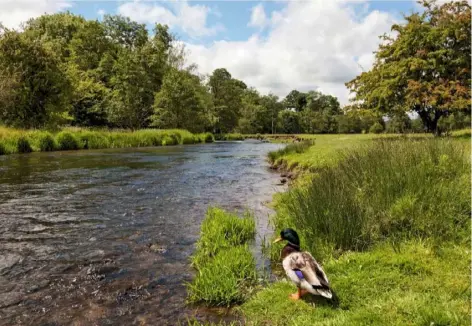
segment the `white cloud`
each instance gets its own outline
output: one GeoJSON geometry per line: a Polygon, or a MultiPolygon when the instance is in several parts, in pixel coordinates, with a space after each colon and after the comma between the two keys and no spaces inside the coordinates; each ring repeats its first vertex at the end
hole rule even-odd
{"type": "MultiPolygon", "coordinates": [[[[213,12],[209,7],[202,5],[191,5],[186,1],[177,1],[171,3],[172,9],[161,5],[142,2],[137,0],[131,2],[126,2],[118,7],[118,13],[129,17],[136,22],[152,24],[157,23],[167,24],[172,28],[178,27],[184,32],[193,37],[214,35],[223,27],[220,25],[207,27],[207,21],[208,15],[213,12]]],[[[214,15],[218,15],[217,11],[214,15]]]]}
{"type": "Polygon", "coordinates": [[[103,17],[106,13],[106,11],[102,9],[99,9],[97,12],[97,14],[100,16],[98,17],[103,17]]]}
{"type": "Polygon", "coordinates": [[[0,23],[9,28],[19,28],[21,24],[32,18],[38,17],[46,13],[54,13],[71,7],[71,3],[67,0],[0,0],[0,23]]]}
{"type": "Polygon", "coordinates": [[[267,24],[268,20],[266,16],[264,8],[262,4],[263,3],[261,3],[252,8],[250,21],[247,26],[256,27],[263,27],[267,24]]]}
{"type": "Polygon", "coordinates": [[[225,67],[236,78],[244,80],[248,85],[255,87],[264,93],[272,92],[282,97],[288,94],[293,88],[303,91],[315,89],[337,96],[342,104],[347,104],[349,93],[344,84],[360,73],[371,68],[374,57],[372,53],[377,49],[380,41],[378,36],[389,31],[395,19],[389,13],[373,11],[367,14],[361,10],[354,10],[352,1],[333,0],[331,1],[290,1],[282,10],[272,13],[270,25],[266,39],[254,36],[245,41],[217,41],[209,46],[187,44],[190,54],[189,61],[197,63],[202,73],[211,73],[215,68],[225,67]]]}

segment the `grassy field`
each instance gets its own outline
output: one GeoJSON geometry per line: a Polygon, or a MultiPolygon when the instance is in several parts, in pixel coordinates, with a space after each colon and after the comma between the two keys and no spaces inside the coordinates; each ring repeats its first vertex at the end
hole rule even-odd
{"type": "Polygon", "coordinates": [[[297,302],[292,301],[287,297],[297,289],[285,279],[278,256],[283,245],[273,245],[268,249],[278,280],[258,292],[238,308],[245,325],[470,325],[471,305],[470,265],[471,261],[470,241],[471,213],[470,182],[470,130],[455,132],[452,137],[434,138],[428,135],[401,136],[383,135],[320,135],[299,137],[315,143],[299,142],[269,156],[269,160],[285,169],[303,171],[303,182],[294,182],[288,192],[278,194],[274,199],[275,214],[273,221],[276,231],[290,226],[299,232],[303,249],[311,252],[322,264],[339,299],[337,306],[320,298],[307,297],[297,302]]]}
{"type": "Polygon", "coordinates": [[[60,131],[52,132],[40,130],[24,130],[0,127],[0,155],[18,153],[27,153],[35,151],[49,151],[66,150],[89,149],[112,148],[139,147],[162,146],[166,146],[182,144],[189,144],[210,142],[214,142],[214,137],[211,133],[193,134],[185,130],[171,129],[173,130],[165,130],[147,129],[135,131],[115,130],[96,130],[77,128],[67,128],[60,131]]]}

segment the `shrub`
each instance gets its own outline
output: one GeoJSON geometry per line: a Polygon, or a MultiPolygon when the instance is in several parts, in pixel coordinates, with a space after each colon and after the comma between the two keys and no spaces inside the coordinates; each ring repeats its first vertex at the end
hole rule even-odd
{"type": "Polygon", "coordinates": [[[61,132],[57,134],[56,139],[58,146],[60,150],[75,150],[79,149],[79,143],[77,139],[74,135],[69,132],[61,132]]]}
{"type": "Polygon", "coordinates": [[[22,136],[18,138],[17,143],[17,149],[18,153],[28,153],[32,152],[32,149],[30,144],[27,138],[23,136],[22,136]]]}
{"type": "Polygon", "coordinates": [[[55,141],[53,137],[50,133],[42,133],[42,134],[38,136],[39,142],[39,150],[43,152],[50,151],[54,151],[56,147],[55,141]]]}
{"type": "Polygon", "coordinates": [[[378,122],[375,122],[369,129],[369,133],[372,133],[377,134],[382,133],[384,129],[382,125],[378,122]]]}

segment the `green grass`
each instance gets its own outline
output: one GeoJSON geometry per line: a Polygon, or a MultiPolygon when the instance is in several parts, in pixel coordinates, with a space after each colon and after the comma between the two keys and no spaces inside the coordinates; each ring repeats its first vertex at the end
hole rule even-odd
{"type": "Polygon", "coordinates": [[[319,170],[305,186],[294,188],[279,196],[276,204],[277,212],[275,223],[277,229],[290,226],[298,230],[302,239],[312,239],[310,250],[316,250],[319,257],[325,257],[333,253],[348,250],[361,250],[367,248],[373,243],[386,239],[397,241],[414,238],[431,238],[437,241],[458,241],[469,238],[470,222],[470,165],[467,147],[449,139],[434,139],[412,140],[399,139],[374,141],[370,145],[339,154],[340,160],[337,166],[319,170]]]}
{"type": "Polygon", "coordinates": [[[279,158],[292,154],[300,154],[306,152],[309,148],[315,144],[315,141],[311,139],[312,140],[308,139],[301,142],[289,144],[280,150],[269,152],[268,156],[269,160],[270,163],[275,164],[279,158]]]}
{"type": "MultiPolygon", "coordinates": [[[[309,296],[297,302],[289,300],[288,295],[296,291],[295,286],[283,278],[256,294],[239,308],[248,325],[470,325],[471,308],[470,265],[471,261],[470,242],[470,132],[463,131],[444,138],[433,138],[427,135],[416,137],[390,137],[370,135],[316,135],[315,145],[305,151],[284,153],[275,159],[282,160],[285,165],[305,172],[303,182],[297,181],[288,192],[277,195],[274,204],[277,213],[274,217],[275,230],[293,226],[300,235],[303,250],[308,250],[321,262],[339,299],[338,306],[321,298],[309,296]]],[[[274,262],[275,271],[282,272],[279,257],[282,245],[272,245],[269,251],[274,262]]]]}
{"type": "Polygon", "coordinates": [[[118,130],[97,130],[81,128],[67,128],[61,131],[51,132],[40,130],[24,130],[0,127],[0,155],[18,153],[27,153],[33,151],[45,151],[66,150],[89,149],[114,148],[164,146],[183,144],[208,143],[213,142],[214,138],[211,133],[193,134],[185,130],[174,129],[170,130],[164,130],[146,129],[134,131],[118,130]]]}
{"type": "Polygon", "coordinates": [[[329,260],[325,263],[324,268],[339,299],[339,306],[334,306],[322,298],[308,299],[293,302],[287,296],[296,291],[295,286],[287,281],[279,281],[257,294],[241,307],[248,325],[332,325],[470,325],[470,251],[468,247],[446,244],[438,251],[431,245],[424,242],[414,241],[403,243],[397,251],[385,243],[381,243],[368,252],[349,252],[336,259],[329,260]]]}
{"type": "Polygon", "coordinates": [[[253,239],[255,232],[255,222],[253,217],[248,214],[242,218],[233,213],[229,213],[219,208],[211,207],[207,211],[204,221],[202,222],[200,236],[196,246],[196,251],[192,258],[192,263],[195,267],[199,267],[203,263],[205,263],[212,258],[221,250],[230,248],[234,246],[242,245],[253,239]]]}
{"type": "Polygon", "coordinates": [[[229,306],[233,304],[243,302],[248,296],[257,278],[255,261],[247,245],[250,240],[254,238],[255,232],[255,222],[253,216],[247,215],[242,218],[218,208],[209,208],[202,224],[200,238],[197,244],[195,253],[192,257],[192,265],[196,268],[197,272],[193,281],[187,285],[188,289],[188,303],[202,303],[212,306],[229,306]]]}

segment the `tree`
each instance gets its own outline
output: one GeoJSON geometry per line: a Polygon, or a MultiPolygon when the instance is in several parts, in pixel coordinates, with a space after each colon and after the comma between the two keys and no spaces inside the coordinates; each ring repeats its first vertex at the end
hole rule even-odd
{"type": "Polygon", "coordinates": [[[411,120],[408,116],[408,115],[404,113],[402,114],[400,113],[395,115],[388,120],[386,124],[386,132],[391,133],[405,133],[410,131],[411,129],[411,120]]]}
{"type": "Polygon", "coordinates": [[[208,91],[197,76],[193,75],[187,71],[180,71],[176,69],[171,69],[164,78],[162,88],[155,96],[153,121],[153,125],[162,128],[179,128],[186,129],[192,132],[203,132],[211,123],[210,111],[211,107],[211,98],[208,91]]]}
{"type": "Polygon", "coordinates": [[[134,49],[142,47],[148,40],[148,33],[145,24],[141,24],[132,21],[127,17],[119,15],[105,15],[103,20],[103,24],[107,35],[113,42],[129,49],[134,49]]]}
{"type": "Polygon", "coordinates": [[[307,103],[307,94],[303,93],[300,92],[296,90],[292,90],[285,98],[283,102],[286,109],[294,109],[299,112],[302,111],[305,107],[307,103]]]}
{"type": "Polygon", "coordinates": [[[286,134],[297,134],[302,132],[302,130],[300,122],[300,113],[291,111],[292,110],[283,110],[279,112],[278,117],[278,132],[280,132],[286,134]]]}
{"type": "Polygon", "coordinates": [[[321,92],[315,91],[311,91],[306,94],[306,105],[304,109],[301,113],[302,124],[305,131],[309,133],[335,133],[337,130],[337,121],[336,116],[341,114],[340,105],[336,97],[329,95],[322,94],[321,92]]]}
{"type": "Polygon", "coordinates": [[[153,110],[152,106],[154,101],[154,86],[150,77],[141,63],[142,59],[139,52],[123,49],[120,54],[113,67],[113,75],[110,81],[112,89],[109,100],[109,106],[107,107],[108,119],[114,126],[123,128],[138,129],[148,126],[153,110]]]}
{"type": "Polygon", "coordinates": [[[47,50],[40,41],[32,42],[21,33],[3,28],[0,32],[0,77],[9,81],[2,83],[1,90],[9,93],[0,97],[0,120],[8,125],[26,128],[38,128],[57,123],[63,114],[67,111],[70,97],[70,84],[66,76],[60,69],[55,55],[47,50]]]}
{"type": "Polygon", "coordinates": [[[215,70],[209,79],[209,84],[214,104],[215,115],[217,120],[216,125],[216,132],[231,132],[238,124],[238,120],[241,113],[240,111],[242,106],[242,97],[243,91],[248,87],[242,82],[232,78],[231,74],[224,68],[220,68],[215,70]]]}
{"type": "Polygon", "coordinates": [[[471,8],[467,1],[447,3],[440,5],[434,0],[430,1],[423,0],[424,12],[406,16],[406,25],[393,25],[392,29],[397,36],[382,35],[384,43],[379,47],[372,70],[362,74],[346,84],[355,95],[354,100],[366,108],[390,114],[412,111],[417,112],[427,129],[434,134],[439,135],[438,120],[456,111],[462,111],[470,106],[471,62],[471,8]]]}

